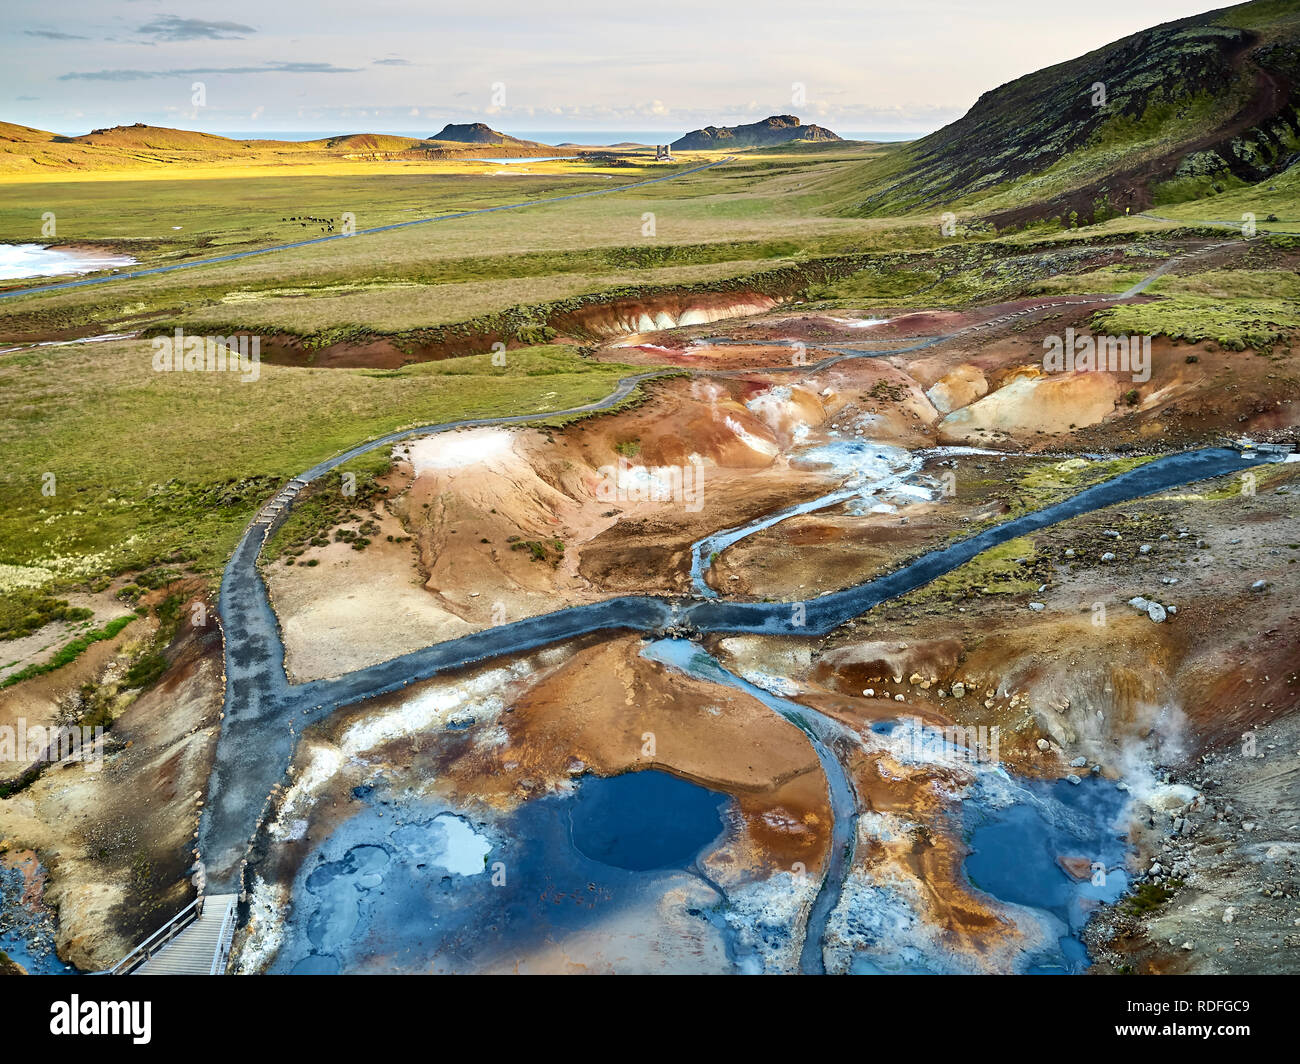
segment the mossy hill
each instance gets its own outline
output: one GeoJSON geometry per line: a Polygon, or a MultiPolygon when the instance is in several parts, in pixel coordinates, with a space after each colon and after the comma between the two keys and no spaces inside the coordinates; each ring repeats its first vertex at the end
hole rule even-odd
{"type": "Polygon", "coordinates": [[[1150,28],[1064,63],[1029,74],[983,94],[963,118],[918,141],[862,174],[864,193],[849,212],[872,217],[926,209],[968,208],[1000,228],[1049,219],[1082,223],[1229,190],[1274,176],[1300,160],[1300,8],[1298,0],[1259,0],[1150,28]]]}

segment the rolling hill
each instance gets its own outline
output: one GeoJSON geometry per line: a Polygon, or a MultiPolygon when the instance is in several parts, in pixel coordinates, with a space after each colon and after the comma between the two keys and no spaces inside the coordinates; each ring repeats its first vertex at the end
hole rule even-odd
{"type": "Polygon", "coordinates": [[[1300,5],[1296,0],[1257,0],[1148,29],[1069,61],[1032,73],[983,94],[965,116],[862,173],[870,190],[854,202],[850,213],[877,216],[953,206],[970,208],[1000,229],[1048,218],[1084,222],[1229,190],[1283,171],[1300,157],[1300,5]]]}
{"type": "Polygon", "coordinates": [[[234,165],[309,165],[372,159],[411,160],[473,158],[484,144],[494,144],[496,153],[511,155],[568,155],[577,153],[508,137],[503,140],[457,139],[450,134],[479,127],[492,137],[504,137],[482,125],[447,127],[434,139],[365,133],[331,136],[309,141],[285,141],[266,139],[235,140],[215,134],[138,123],[97,129],[83,135],[71,136],[0,121],[0,175],[38,175],[42,173],[145,171],[179,167],[226,167],[234,165]]]}

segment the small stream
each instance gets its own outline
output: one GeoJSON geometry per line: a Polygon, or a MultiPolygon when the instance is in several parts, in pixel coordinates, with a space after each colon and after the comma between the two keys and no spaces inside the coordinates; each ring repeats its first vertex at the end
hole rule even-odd
{"type": "Polygon", "coordinates": [[[763,515],[746,524],[714,533],[692,544],[691,583],[699,597],[718,598],[718,593],[706,583],[706,575],[718,555],[739,541],[793,517],[827,508],[851,500],[858,500],[853,512],[891,512],[895,508],[887,499],[900,496],[914,502],[930,498],[928,489],[905,483],[925,464],[924,452],[909,452],[902,448],[860,440],[835,440],[827,443],[800,449],[791,456],[791,465],[797,467],[824,468],[828,474],[843,477],[841,486],[819,497],[763,515]]]}
{"type": "MultiPolygon", "coordinates": [[[[976,773],[972,789],[960,805],[964,834],[971,851],[963,866],[971,885],[998,901],[1027,908],[1055,935],[1055,946],[1027,958],[1025,974],[1078,974],[1091,963],[1079,936],[1095,904],[1116,901],[1128,887],[1122,822],[1130,797],[1112,782],[1094,776],[1080,782],[1026,780],[1010,776],[999,764],[988,764],[976,773]],[[1079,860],[1087,871],[1078,879],[1068,874],[1060,860],[1079,860]]],[[[807,919],[799,965],[802,974],[824,974],[827,925],[842,903],[848,916],[880,901],[849,891],[848,874],[853,865],[860,806],[850,774],[833,750],[837,740],[859,741],[846,727],[816,711],[735,675],[695,644],[682,639],[658,639],[644,647],[643,656],[698,679],[731,687],[753,696],[804,732],[814,747],[826,777],[833,816],[829,861],[807,919]]],[[[944,971],[946,958],[940,953],[924,957],[905,941],[885,946],[882,954],[856,953],[848,969],[858,973],[944,971]]],[[[887,737],[894,729],[890,723],[880,722],[871,731],[887,737]]]]}
{"type": "Polygon", "coordinates": [[[807,920],[800,960],[800,971],[804,974],[823,974],[825,970],[822,947],[827,922],[839,901],[845,877],[852,864],[857,831],[858,801],[848,772],[830,749],[836,738],[847,736],[848,732],[837,722],[812,709],[777,695],[730,672],[696,644],[682,639],[659,639],[648,644],[642,652],[643,656],[698,679],[731,687],[751,695],[802,731],[809,739],[817,755],[827,781],[833,819],[827,867],[807,920]]]}
{"type": "Polygon", "coordinates": [[[696,542],[692,546],[691,578],[693,587],[697,594],[706,598],[719,598],[718,592],[706,583],[706,572],[711,568],[716,557],[729,547],[743,539],[792,517],[829,507],[857,496],[858,488],[842,488],[835,491],[808,501],[785,508],[741,526],[715,533],[696,542]]]}
{"type": "Polygon", "coordinates": [[[913,451],[867,439],[838,439],[801,449],[791,455],[791,465],[797,468],[806,466],[825,468],[829,474],[845,478],[841,486],[819,497],[775,511],[742,525],[710,534],[692,545],[691,578],[694,591],[701,598],[718,599],[719,593],[708,585],[706,577],[717,557],[737,542],[791,518],[848,502],[848,512],[856,517],[874,513],[894,513],[898,504],[928,501],[934,497],[932,489],[911,482],[929,459],[936,457],[971,454],[1004,456],[999,452],[967,447],[946,447],[913,451]]]}
{"type": "Polygon", "coordinates": [[[56,921],[54,912],[29,896],[29,874],[41,875],[33,857],[22,864],[13,863],[6,858],[0,861],[0,949],[14,962],[22,966],[29,975],[54,974],[75,974],[77,970],[61,961],[55,949],[56,921]]]}

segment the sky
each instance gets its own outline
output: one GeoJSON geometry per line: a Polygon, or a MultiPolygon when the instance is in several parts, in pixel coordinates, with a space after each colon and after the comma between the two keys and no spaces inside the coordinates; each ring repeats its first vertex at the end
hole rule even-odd
{"type": "Polygon", "coordinates": [[[621,6],[609,0],[487,0],[478,4],[435,0],[316,0],[312,3],[227,0],[221,4],[166,0],[5,0],[0,119],[71,135],[133,121],[211,131],[404,131],[429,136],[447,122],[482,121],[507,132],[554,130],[686,130],[789,113],[836,130],[928,132],[962,115],[983,91],[1148,27],[1215,7],[1207,0],[974,0],[705,0],[665,0],[621,6]]]}

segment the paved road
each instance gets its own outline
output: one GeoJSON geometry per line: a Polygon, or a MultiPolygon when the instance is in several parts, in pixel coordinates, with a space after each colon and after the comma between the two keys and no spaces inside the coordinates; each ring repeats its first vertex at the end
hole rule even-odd
{"type": "MultiPolygon", "coordinates": [[[[1087,511],[1244,468],[1261,460],[1219,448],[1165,457],[1086,490],[1070,500],[1014,520],[927,555],[883,578],[799,604],[677,600],[659,596],[626,596],[525,619],[434,645],[330,680],[290,685],[284,670],[284,646],[256,562],[267,535],[286,514],[299,488],[365,452],[412,437],[466,427],[519,424],[546,418],[608,409],[627,398],[641,382],[682,371],[676,368],[647,371],[623,378],[609,397],[565,411],[475,419],[415,427],[367,441],[306,471],[285,491],[286,505],[273,517],[261,516],[245,533],[227,565],[222,582],[219,613],[225,636],[227,695],[223,723],[201,823],[199,845],[212,889],[239,889],[240,868],[274,785],[283,779],[300,729],[338,708],[394,691],[453,669],[599,631],[739,632],[820,635],[886,600],[927,583],[996,544],[1087,511]]],[[[860,343],[832,349],[835,353],[813,364],[755,368],[762,372],[814,373],[849,358],[873,358],[912,352],[1058,306],[1113,302],[1115,297],[1060,298],[1031,305],[950,334],[904,340],[904,346],[870,350],[860,343]]],[[[755,369],[690,371],[709,376],[731,376],[755,369]]]]}
{"type": "Polygon", "coordinates": [[[734,160],[734,155],[723,159],[662,176],[613,187],[524,201],[500,206],[463,211],[357,230],[350,234],[341,233],[300,241],[208,258],[33,287],[21,288],[0,292],[0,300],[35,294],[106,284],[218,264],[356,237],[392,231],[461,218],[609,194],[673,180],[716,167],[734,160]]]}

